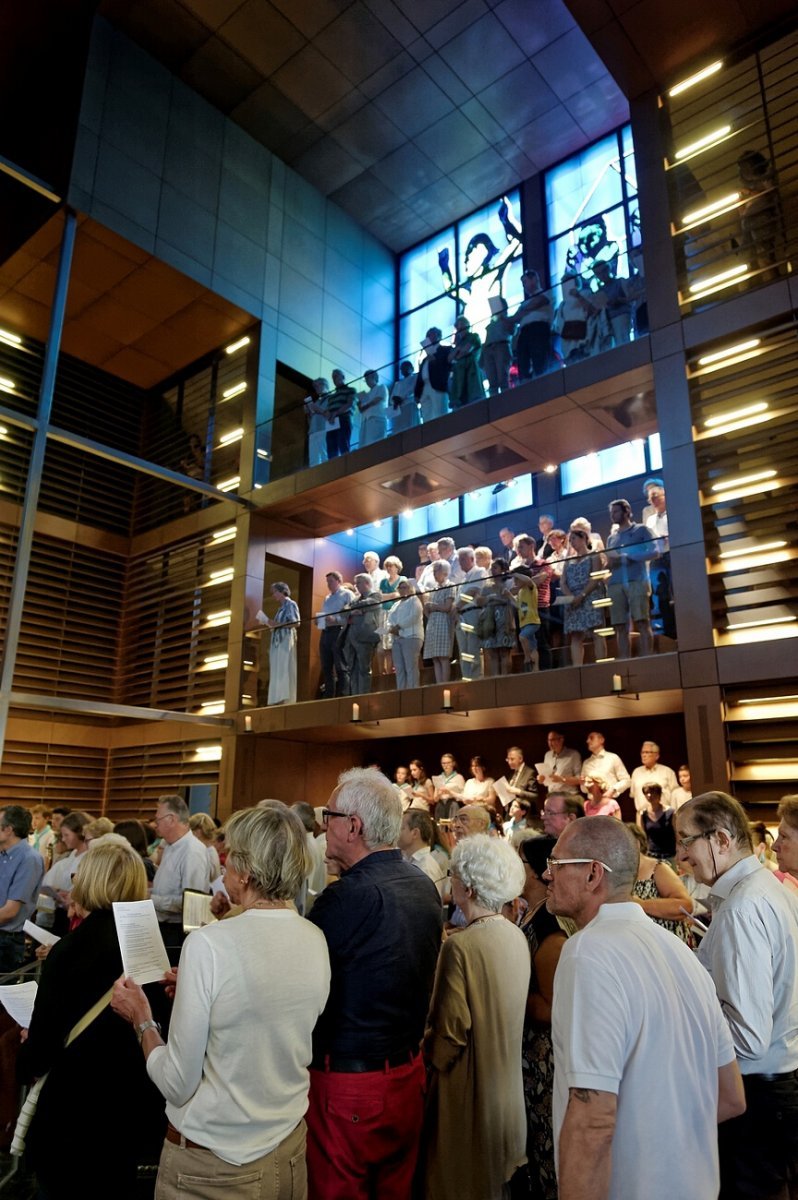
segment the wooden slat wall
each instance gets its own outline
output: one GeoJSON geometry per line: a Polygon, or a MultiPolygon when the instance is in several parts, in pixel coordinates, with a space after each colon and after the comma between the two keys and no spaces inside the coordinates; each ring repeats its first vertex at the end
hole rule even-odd
{"type": "MultiPolygon", "coordinates": [[[[696,373],[690,384],[694,426],[699,434],[712,434],[695,442],[707,553],[710,560],[710,581],[715,626],[722,640],[729,624],[798,615],[794,573],[798,559],[798,400],[795,387],[795,361],[798,350],[798,326],[794,323],[742,333],[729,340],[736,343],[758,338],[748,357],[704,374],[696,373]],[[727,500],[712,490],[715,485],[757,475],[767,471],[773,472],[774,487],[727,500]],[[764,403],[768,408],[752,413],[759,423],[726,429],[724,425],[707,428],[707,424],[764,403]],[[775,542],[786,543],[761,559],[744,556],[721,559],[721,554],[750,547],[750,553],[775,542]]],[[[696,352],[691,368],[698,372],[700,355],[723,347],[712,346],[696,352]]],[[[790,652],[795,653],[796,640],[792,640],[790,652]]]]}
{"type": "Polygon", "coordinates": [[[200,743],[172,743],[152,745],[145,747],[128,747],[113,749],[109,752],[106,814],[115,821],[132,818],[145,819],[152,816],[158,796],[193,785],[208,785],[215,787],[218,781],[218,762],[196,760],[194,756],[200,743]]]}
{"type": "Polygon", "coordinates": [[[0,775],[0,803],[15,803],[29,806],[41,802],[51,805],[67,805],[99,815],[103,809],[105,780],[107,763],[107,751],[103,748],[11,741],[6,740],[0,775]]]}

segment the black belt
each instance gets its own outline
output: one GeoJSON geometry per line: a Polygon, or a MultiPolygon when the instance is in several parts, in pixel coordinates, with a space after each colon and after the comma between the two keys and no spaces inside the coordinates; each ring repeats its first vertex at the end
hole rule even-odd
{"type": "Polygon", "coordinates": [[[311,1069],[323,1071],[342,1073],[364,1073],[382,1071],[412,1063],[417,1057],[419,1053],[418,1049],[414,1048],[389,1055],[365,1059],[347,1058],[329,1055],[320,1056],[314,1059],[311,1064],[311,1069]]]}
{"type": "Polygon", "coordinates": [[[768,1082],[766,1083],[794,1080],[798,1081],[798,1069],[782,1073],[751,1073],[743,1075],[743,1081],[768,1082]]]}

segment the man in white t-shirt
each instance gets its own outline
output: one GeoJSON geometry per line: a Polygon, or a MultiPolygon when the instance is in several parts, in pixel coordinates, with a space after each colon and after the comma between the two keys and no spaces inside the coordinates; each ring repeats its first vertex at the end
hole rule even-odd
{"type": "Polygon", "coordinates": [[[560,1200],[628,1200],[632,1196],[655,1200],[709,1200],[719,1194],[717,1122],[739,1115],[745,1108],[740,1075],[729,1030],[708,976],[683,941],[654,923],[631,898],[639,861],[638,847],[628,830],[613,818],[599,816],[569,824],[557,841],[544,876],[550,889],[546,905],[552,914],[574,919],[579,932],[564,945],[555,977],[552,1018],[555,1069],[553,1127],[560,1200]]]}

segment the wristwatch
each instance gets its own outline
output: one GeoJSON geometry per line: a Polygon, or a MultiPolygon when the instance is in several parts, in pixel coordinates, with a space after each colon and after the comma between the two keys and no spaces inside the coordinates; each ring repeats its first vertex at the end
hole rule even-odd
{"type": "Polygon", "coordinates": [[[150,1029],[154,1029],[161,1035],[161,1030],[160,1026],[153,1018],[135,1026],[139,1044],[141,1045],[145,1032],[150,1029]]]}

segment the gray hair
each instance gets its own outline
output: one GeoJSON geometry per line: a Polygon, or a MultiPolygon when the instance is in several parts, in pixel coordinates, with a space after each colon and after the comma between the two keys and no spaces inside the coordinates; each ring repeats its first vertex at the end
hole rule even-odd
{"type": "Polygon", "coordinates": [[[447,560],[439,559],[433,563],[433,576],[443,571],[445,577],[448,577],[451,571],[451,565],[447,560]]]}
{"type": "Polygon", "coordinates": [[[480,833],[458,843],[452,854],[451,865],[452,872],[471,891],[476,902],[493,912],[499,912],[502,906],[519,895],[524,887],[525,878],[523,866],[516,850],[506,842],[480,833]]]}
{"type": "Polygon", "coordinates": [[[450,551],[454,551],[455,543],[453,539],[447,536],[438,539],[438,546],[439,552],[442,546],[448,548],[450,551]]]}
{"type": "Polygon", "coordinates": [[[355,585],[357,585],[362,582],[367,582],[370,590],[373,586],[373,581],[370,574],[362,572],[355,575],[353,581],[355,585]]]}
{"type": "Polygon", "coordinates": [[[299,816],[284,805],[271,804],[267,807],[261,805],[234,813],[224,827],[227,861],[236,872],[249,877],[250,885],[264,897],[277,900],[292,900],[299,892],[312,867],[305,829],[299,816]]]}
{"type": "Polygon", "coordinates": [[[639,870],[639,851],[636,841],[628,829],[616,818],[605,816],[596,816],[569,823],[563,836],[567,836],[567,856],[584,857],[601,862],[612,871],[604,876],[611,893],[631,894],[639,870]]]}
{"type": "Polygon", "coordinates": [[[475,550],[471,547],[462,547],[456,551],[458,559],[462,564],[463,559],[468,559],[475,560],[475,550]]]}
{"type": "Polygon", "coordinates": [[[277,592],[286,597],[291,597],[291,591],[289,586],[286,582],[278,581],[271,585],[272,590],[277,592]]]}
{"type": "Polygon", "coordinates": [[[400,835],[402,815],[402,802],[393,785],[382,773],[371,768],[352,768],[339,775],[336,797],[337,810],[358,817],[362,824],[362,837],[367,849],[373,850],[381,846],[396,847],[400,835]]]}
{"type": "Polygon", "coordinates": [[[181,824],[188,825],[190,815],[188,806],[182,798],[176,794],[166,794],[158,797],[157,805],[165,808],[167,812],[173,814],[181,824]]]}

